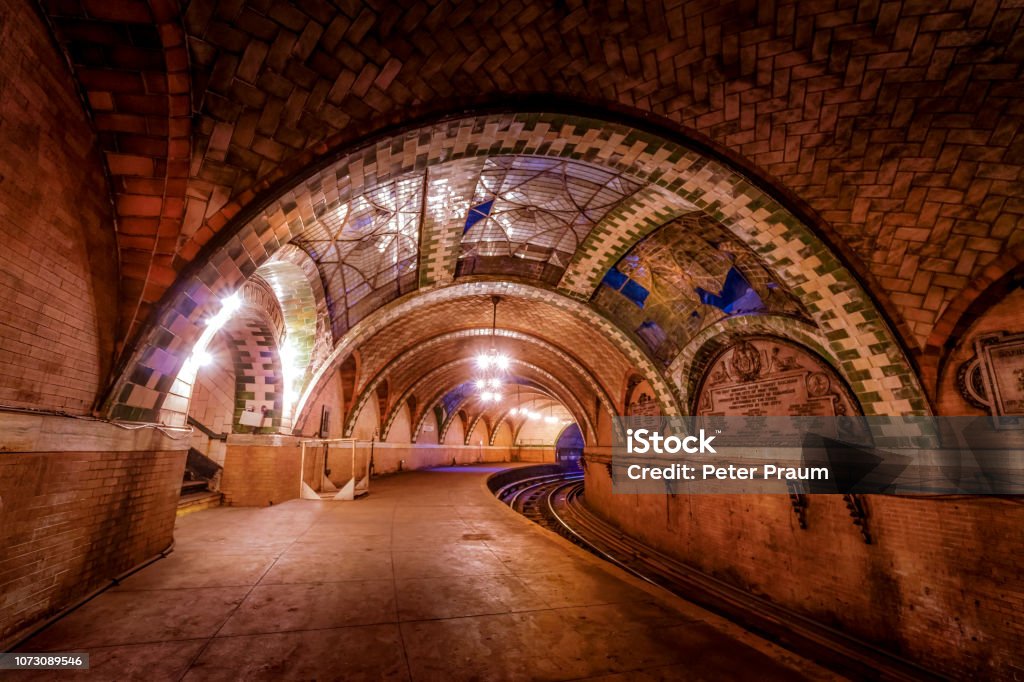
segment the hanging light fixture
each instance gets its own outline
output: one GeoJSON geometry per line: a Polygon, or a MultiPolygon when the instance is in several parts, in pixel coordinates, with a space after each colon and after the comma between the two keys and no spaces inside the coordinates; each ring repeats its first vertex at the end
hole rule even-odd
{"type": "Polygon", "coordinates": [[[478,377],[475,381],[475,386],[479,392],[480,399],[485,402],[500,402],[502,398],[501,389],[504,382],[504,375],[510,367],[511,361],[508,356],[498,351],[495,344],[496,330],[496,316],[498,303],[502,300],[495,294],[491,299],[493,308],[492,313],[492,326],[490,338],[490,347],[487,351],[476,356],[475,363],[479,372],[478,377]]]}

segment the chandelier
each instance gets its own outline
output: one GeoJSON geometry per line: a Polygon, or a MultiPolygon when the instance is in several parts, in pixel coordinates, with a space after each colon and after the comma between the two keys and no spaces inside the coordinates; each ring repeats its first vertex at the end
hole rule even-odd
{"type": "Polygon", "coordinates": [[[498,351],[495,345],[496,327],[496,313],[498,304],[501,300],[499,296],[495,295],[490,298],[493,306],[492,317],[492,326],[490,338],[491,342],[490,347],[487,351],[476,356],[475,361],[478,373],[475,382],[475,386],[482,401],[488,403],[501,401],[503,397],[501,391],[506,373],[510,367],[511,359],[506,355],[498,351]]]}

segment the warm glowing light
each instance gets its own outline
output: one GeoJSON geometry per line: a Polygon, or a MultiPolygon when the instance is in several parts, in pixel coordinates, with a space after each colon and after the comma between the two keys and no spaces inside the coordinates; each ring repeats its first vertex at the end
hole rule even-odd
{"type": "Polygon", "coordinates": [[[528,419],[533,420],[537,420],[540,416],[538,413],[531,411],[527,414],[528,419]]]}
{"type": "Polygon", "coordinates": [[[478,367],[484,370],[495,369],[501,371],[505,371],[509,369],[510,365],[510,357],[504,354],[496,353],[493,349],[486,353],[481,353],[475,357],[475,361],[478,367]]]}
{"type": "Polygon", "coordinates": [[[280,350],[280,357],[283,367],[291,368],[294,366],[297,353],[293,346],[286,343],[280,350]]]}
{"type": "Polygon", "coordinates": [[[519,408],[518,407],[515,407],[511,408],[510,413],[512,416],[516,416],[519,412],[519,408]]]}
{"type": "Polygon", "coordinates": [[[548,423],[552,424],[557,422],[558,420],[556,417],[552,416],[548,416],[544,418],[545,422],[548,423]]]}
{"type": "Polygon", "coordinates": [[[490,388],[496,389],[501,387],[502,383],[499,378],[494,377],[490,379],[487,383],[490,388]]]}
{"type": "Polygon", "coordinates": [[[489,391],[483,391],[480,395],[481,400],[485,402],[490,402],[492,398],[492,393],[489,391]]]}
{"type": "Polygon", "coordinates": [[[242,303],[241,298],[237,292],[221,300],[222,305],[224,310],[226,310],[230,313],[234,313],[241,307],[242,303]]]}
{"type": "Polygon", "coordinates": [[[194,351],[192,355],[193,362],[198,366],[201,367],[209,365],[213,360],[213,356],[208,352],[204,350],[194,351]]]}
{"type": "Polygon", "coordinates": [[[279,348],[279,356],[282,369],[284,385],[284,405],[286,415],[300,398],[302,368],[299,359],[299,352],[293,343],[287,341],[279,348]]]}
{"type": "Polygon", "coordinates": [[[483,379],[480,379],[475,382],[475,385],[478,390],[482,390],[486,388],[487,386],[487,381],[483,379]]]}
{"type": "Polygon", "coordinates": [[[207,327],[214,332],[220,329],[237,310],[241,307],[242,303],[241,298],[237,292],[227,297],[221,299],[221,308],[219,312],[207,320],[207,327]]]}

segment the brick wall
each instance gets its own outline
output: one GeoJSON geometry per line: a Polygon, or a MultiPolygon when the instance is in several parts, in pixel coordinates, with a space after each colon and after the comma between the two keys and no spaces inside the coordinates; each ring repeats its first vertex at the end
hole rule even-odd
{"type": "Polygon", "coordinates": [[[606,467],[591,462],[586,475],[586,504],[625,532],[705,572],[772,601],[894,651],[929,668],[959,679],[1012,679],[1024,673],[1024,656],[1018,644],[1024,637],[1024,566],[1011,548],[1024,544],[1024,504],[1000,499],[913,499],[884,496],[864,497],[873,544],[865,545],[840,496],[810,495],[806,530],[800,529],[786,495],[683,496],[613,495],[606,467]]]}
{"type": "Polygon", "coordinates": [[[299,496],[299,472],[301,461],[300,439],[286,436],[249,436],[236,434],[230,437],[227,445],[221,484],[224,504],[231,506],[265,506],[295,499],[299,496]]]}
{"type": "Polygon", "coordinates": [[[455,464],[470,464],[482,462],[504,462],[513,461],[515,450],[507,446],[451,445],[439,445],[428,443],[405,444],[393,443],[375,443],[374,448],[374,469],[376,474],[392,473],[398,470],[399,461],[402,461],[402,470],[419,469],[428,467],[450,465],[454,458],[455,464]]]}
{"type": "Polygon", "coordinates": [[[166,548],[171,542],[187,441],[173,441],[152,430],[127,431],[105,423],[46,416],[0,413],[0,645],[166,548]]]}
{"type": "MultiPolygon", "coordinates": [[[[300,439],[286,436],[256,436],[234,435],[229,439],[225,467],[221,483],[225,504],[232,506],[267,506],[299,497],[299,470],[302,463],[300,439]]],[[[516,457],[515,449],[504,447],[396,443],[378,442],[373,445],[374,472],[379,475],[399,471],[399,462],[403,471],[453,464],[471,464],[483,462],[513,461],[516,457]]],[[[339,446],[331,451],[332,481],[339,486],[345,483],[350,466],[340,458],[351,456],[339,446]]],[[[305,463],[305,481],[312,480],[318,465],[309,454],[305,463]]],[[[364,461],[369,455],[369,443],[358,445],[357,461],[364,461]]],[[[537,459],[526,459],[522,461],[541,461],[539,454],[537,459]]]]}
{"type": "Polygon", "coordinates": [[[21,0],[0,0],[0,150],[0,321],[0,404],[57,409],[79,414],[88,412],[110,366],[116,329],[117,257],[114,247],[109,192],[95,138],[61,54],[57,52],[48,31],[29,3],[21,0]]]}

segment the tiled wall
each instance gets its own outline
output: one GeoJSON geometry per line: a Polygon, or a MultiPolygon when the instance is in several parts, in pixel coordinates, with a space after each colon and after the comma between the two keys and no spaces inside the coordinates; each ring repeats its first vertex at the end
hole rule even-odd
{"type": "Polygon", "coordinates": [[[16,0],[0,0],[0,150],[0,368],[0,404],[60,410],[76,414],[88,414],[110,368],[116,331],[117,260],[107,184],[97,142],[66,64],[32,4],[16,0]]]}
{"type": "Polygon", "coordinates": [[[189,439],[166,437],[152,429],[126,430],[102,422],[47,416],[0,413],[0,643],[55,613],[170,546],[189,439]]]}

